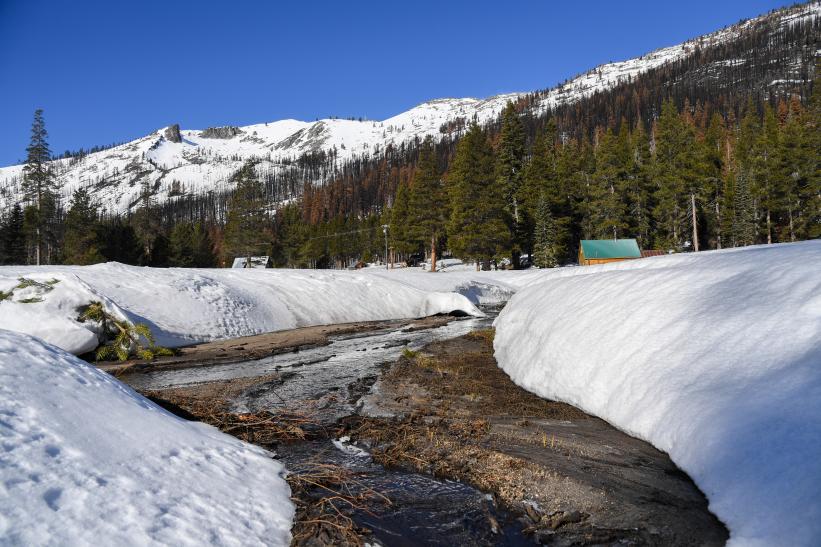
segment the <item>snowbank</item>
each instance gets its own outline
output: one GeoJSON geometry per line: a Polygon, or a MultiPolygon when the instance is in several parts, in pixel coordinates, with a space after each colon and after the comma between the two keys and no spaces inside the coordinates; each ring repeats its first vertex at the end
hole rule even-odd
{"type": "Polygon", "coordinates": [[[171,347],[202,341],[242,336],[305,326],[357,321],[408,318],[456,311],[478,316],[483,314],[465,297],[449,290],[450,284],[441,284],[442,290],[402,281],[399,277],[375,275],[363,272],[303,270],[162,269],[133,267],[115,263],[90,266],[0,267],[0,291],[12,290],[22,277],[43,283],[58,280],[49,291],[39,286],[15,290],[11,298],[0,302],[0,328],[31,334],[75,354],[93,349],[96,345],[96,331],[94,325],[77,322],[77,307],[93,300],[101,300],[109,311],[130,321],[147,323],[156,335],[158,344],[171,347]],[[42,300],[27,303],[31,297],[42,300]]]}
{"type": "Polygon", "coordinates": [[[667,451],[707,494],[711,510],[729,526],[733,545],[817,545],[821,532],[821,278],[821,241],[660,257],[609,265],[542,272],[542,279],[518,292],[496,320],[495,352],[500,365],[519,385],[544,397],[570,402],[667,451]]]}
{"type": "Polygon", "coordinates": [[[7,545],[199,545],[217,543],[224,545],[288,545],[294,509],[289,499],[290,491],[282,476],[283,468],[263,450],[244,443],[203,424],[187,422],[169,414],[108,375],[58,349],[26,335],[0,330],[0,470],[0,543],[7,545]]]}
{"type": "Polygon", "coordinates": [[[398,282],[425,291],[451,292],[460,294],[476,305],[492,305],[506,303],[517,290],[538,278],[539,270],[502,271],[475,271],[475,266],[470,265],[463,268],[457,264],[456,266],[442,271],[430,272],[418,267],[389,270],[382,268],[364,270],[368,275],[398,282]]]}

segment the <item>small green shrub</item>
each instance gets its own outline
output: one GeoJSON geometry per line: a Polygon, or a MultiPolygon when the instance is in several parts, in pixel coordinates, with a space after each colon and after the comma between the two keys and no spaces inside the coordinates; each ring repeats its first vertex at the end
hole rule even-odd
{"type": "Polygon", "coordinates": [[[408,348],[408,347],[404,347],[402,351],[402,356],[408,359],[412,359],[416,357],[419,353],[418,351],[414,351],[408,348]]]}
{"type": "Polygon", "coordinates": [[[171,350],[157,345],[154,337],[147,325],[139,323],[134,325],[117,319],[104,310],[101,302],[92,302],[87,306],[83,307],[79,318],[81,322],[90,321],[99,323],[106,338],[113,336],[113,340],[102,345],[97,350],[95,356],[97,360],[116,359],[123,361],[127,360],[132,354],[141,359],[150,360],[159,356],[174,355],[171,350]]]}

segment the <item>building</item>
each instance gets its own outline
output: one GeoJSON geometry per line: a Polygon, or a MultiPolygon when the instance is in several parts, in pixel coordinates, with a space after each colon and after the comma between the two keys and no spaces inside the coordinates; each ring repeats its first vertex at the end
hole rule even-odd
{"type": "Polygon", "coordinates": [[[617,239],[615,240],[582,240],[580,244],[579,253],[579,265],[592,265],[641,258],[642,254],[635,239],[617,239]]]}
{"type": "Polygon", "coordinates": [[[272,259],[268,256],[254,256],[250,257],[236,257],[233,262],[231,268],[250,268],[257,269],[272,268],[273,266],[272,259]]]}
{"type": "Polygon", "coordinates": [[[643,258],[655,256],[663,256],[669,254],[669,253],[663,250],[651,249],[641,249],[641,257],[643,258]]]}

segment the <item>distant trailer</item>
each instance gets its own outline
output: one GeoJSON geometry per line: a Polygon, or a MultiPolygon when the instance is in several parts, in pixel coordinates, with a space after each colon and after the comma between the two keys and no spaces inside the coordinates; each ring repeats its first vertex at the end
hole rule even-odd
{"type": "Polygon", "coordinates": [[[273,264],[271,258],[268,256],[254,256],[250,257],[236,257],[233,261],[231,268],[248,268],[259,269],[272,268],[273,264]]]}
{"type": "Polygon", "coordinates": [[[579,265],[593,265],[641,258],[642,254],[635,239],[618,239],[614,240],[582,240],[579,249],[579,265]]]}

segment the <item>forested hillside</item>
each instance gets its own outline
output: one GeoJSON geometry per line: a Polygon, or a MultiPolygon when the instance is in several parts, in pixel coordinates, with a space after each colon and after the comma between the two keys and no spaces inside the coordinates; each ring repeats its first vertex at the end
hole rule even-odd
{"type": "MultiPolygon", "coordinates": [[[[67,205],[54,197],[55,184],[42,116],[36,121],[21,186],[26,199],[3,210],[0,260],[9,263],[56,262],[85,264],[108,260],[152,265],[215,266],[245,254],[270,254],[279,266],[335,267],[384,258],[383,225],[388,225],[388,244],[395,259],[417,258],[430,250],[485,262],[507,258],[516,266],[522,253],[542,267],[573,262],[580,238],[636,237],[643,248],[678,252],[812,238],[821,236],[820,105],[817,56],[821,17],[795,17],[796,13],[818,13],[814,3],[802,7],[780,11],[728,29],[721,40],[692,40],[678,48],[684,51],[637,73],[615,63],[599,75],[615,82],[596,87],[596,70],[557,88],[527,95],[515,95],[497,119],[448,118],[437,135],[389,145],[374,155],[348,155],[345,161],[319,149],[288,160],[289,169],[274,169],[258,156],[242,159],[224,189],[197,193],[171,181],[167,194],[175,199],[158,199],[157,188],[145,179],[128,211],[101,211],[94,190],[78,188],[67,205]],[[568,95],[581,82],[594,91],[568,95]],[[624,73],[614,80],[612,66],[624,73]]],[[[219,133],[206,138],[232,137],[219,133]]]]}

